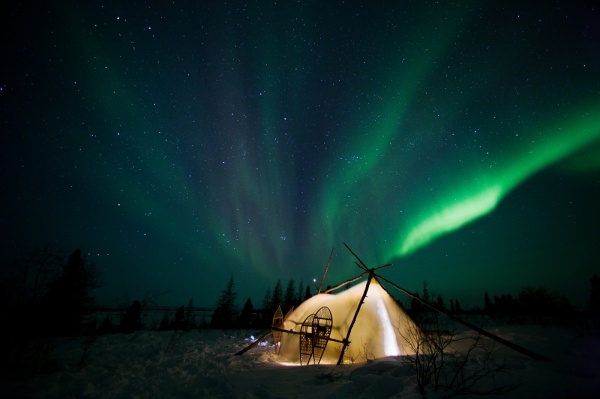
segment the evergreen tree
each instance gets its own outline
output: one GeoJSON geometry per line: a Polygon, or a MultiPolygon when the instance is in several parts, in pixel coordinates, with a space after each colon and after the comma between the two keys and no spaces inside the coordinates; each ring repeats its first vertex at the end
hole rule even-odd
{"type": "Polygon", "coordinates": [[[430,303],[432,302],[432,298],[430,296],[429,289],[428,291],[428,286],[425,280],[423,282],[423,293],[422,300],[426,302],[426,303],[430,303]]]}
{"type": "Polygon", "coordinates": [[[291,309],[295,306],[296,299],[295,290],[295,284],[293,278],[288,281],[283,299],[282,308],[284,315],[291,309]]]}
{"type": "Polygon", "coordinates": [[[114,329],[111,317],[107,315],[97,330],[98,335],[99,334],[109,334],[114,332],[114,329]]]}
{"type": "Polygon", "coordinates": [[[170,329],[171,323],[169,313],[170,312],[166,311],[160,323],[159,327],[159,331],[166,331],[170,329]]]}
{"type": "Polygon", "coordinates": [[[250,298],[248,298],[244,305],[239,319],[239,323],[238,323],[240,328],[249,328],[253,326],[254,316],[254,307],[250,298]]]}
{"type": "Polygon", "coordinates": [[[283,296],[282,286],[280,280],[277,280],[276,285],[275,285],[271,299],[271,314],[274,313],[278,306],[282,304],[283,296]]]}
{"type": "Polygon", "coordinates": [[[485,313],[490,314],[493,312],[493,307],[492,302],[488,293],[489,292],[485,292],[484,295],[484,309],[485,313]]]}
{"type": "Polygon", "coordinates": [[[298,291],[297,291],[295,307],[299,306],[303,301],[303,292],[302,292],[304,287],[303,280],[300,280],[299,284],[298,285],[298,291]]]}
{"type": "Polygon", "coordinates": [[[272,306],[271,302],[272,296],[271,288],[267,286],[262,302],[262,306],[260,314],[261,316],[261,324],[265,326],[270,326],[271,322],[269,321],[273,315],[268,313],[271,311],[272,306]]]}
{"type": "Polygon", "coordinates": [[[264,295],[262,303],[262,309],[265,310],[270,309],[272,306],[271,300],[272,298],[272,293],[270,287],[267,287],[267,288],[264,295]]]}
{"type": "Polygon", "coordinates": [[[120,327],[121,331],[129,333],[133,332],[142,328],[142,323],[141,319],[142,307],[141,302],[135,299],[128,308],[122,318],[120,327]]]}
{"type": "Polygon", "coordinates": [[[211,326],[214,328],[220,328],[224,329],[231,328],[237,312],[236,302],[237,294],[234,287],[234,281],[233,276],[231,276],[226,287],[222,292],[217,303],[217,305],[211,321],[211,326]]]}
{"type": "Polygon", "coordinates": [[[462,308],[461,308],[459,300],[457,300],[459,299],[455,300],[455,312],[459,314],[462,313],[462,308]]]}
{"type": "Polygon", "coordinates": [[[171,328],[174,330],[184,330],[186,329],[185,322],[185,309],[183,305],[181,305],[178,309],[173,320],[171,324],[171,328]]]}
{"type": "Polygon", "coordinates": [[[93,299],[90,295],[92,289],[99,287],[98,278],[94,264],[86,260],[82,255],[81,250],[77,249],[71,254],[60,275],[50,284],[44,300],[45,310],[44,315],[48,318],[45,322],[50,331],[50,335],[74,335],[79,333],[80,325],[86,306],[93,304],[93,299]]]}
{"type": "Polygon", "coordinates": [[[423,309],[421,308],[423,307],[418,291],[412,299],[410,305],[410,311],[412,316],[415,317],[420,313],[421,313],[423,309]]]}
{"type": "Polygon", "coordinates": [[[532,315],[553,316],[567,316],[571,315],[573,310],[572,306],[566,297],[556,292],[551,291],[544,287],[525,287],[520,292],[516,301],[512,301],[509,308],[514,314],[516,308],[521,313],[532,315]]]}
{"type": "Polygon", "coordinates": [[[312,295],[309,284],[308,286],[307,284],[304,296],[304,300],[307,300],[311,298],[312,296],[312,295]]]}
{"type": "Polygon", "coordinates": [[[435,304],[437,308],[441,310],[445,310],[446,309],[445,306],[443,299],[441,295],[438,295],[436,300],[436,304],[435,304]]]}
{"type": "Polygon", "coordinates": [[[188,330],[192,329],[196,327],[196,322],[195,315],[193,309],[193,297],[189,299],[188,304],[185,311],[185,317],[184,321],[186,330],[188,330]]]}

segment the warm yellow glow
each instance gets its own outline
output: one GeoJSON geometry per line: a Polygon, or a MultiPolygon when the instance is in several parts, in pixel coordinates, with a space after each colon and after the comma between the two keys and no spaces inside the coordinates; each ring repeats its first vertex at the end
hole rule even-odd
{"type": "Polygon", "coordinates": [[[376,303],[376,312],[379,317],[382,326],[383,332],[383,336],[384,352],[386,356],[398,356],[401,354],[398,345],[396,341],[395,333],[394,329],[390,320],[389,314],[386,308],[378,288],[373,290],[370,290],[376,295],[374,295],[376,303]]]}
{"type": "MultiPolygon", "coordinates": [[[[363,362],[368,359],[413,354],[405,337],[410,337],[410,331],[414,331],[418,328],[388,293],[373,279],[349,338],[350,344],[346,349],[343,363],[356,363],[363,362]]],[[[299,332],[301,324],[306,318],[323,306],[327,306],[331,310],[333,324],[330,338],[341,341],[345,339],[349,328],[365,289],[366,281],[338,294],[318,294],[304,302],[289,315],[284,322],[284,329],[299,332]]],[[[284,361],[299,362],[299,335],[283,333],[281,342],[280,359],[284,361]]],[[[336,364],[339,357],[342,345],[336,342],[329,341],[320,364],[336,364]]]]}

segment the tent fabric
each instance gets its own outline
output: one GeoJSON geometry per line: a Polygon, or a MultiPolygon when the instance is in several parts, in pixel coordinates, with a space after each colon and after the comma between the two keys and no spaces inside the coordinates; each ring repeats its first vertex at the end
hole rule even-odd
{"type": "MultiPolygon", "coordinates": [[[[366,296],[349,338],[350,344],[346,350],[343,362],[357,363],[376,358],[415,354],[406,340],[413,338],[420,330],[414,322],[401,307],[381,286],[373,277],[366,296]]],[[[366,281],[353,287],[336,294],[318,294],[307,300],[285,318],[283,329],[299,332],[303,321],[323,306],[327,306],[332,311],[333,325],[330,337],[337,340],[345,339],[349,328],[365,289],[366,281]]],[[[282,333],[279,355],[284,361],[299,362],[299,335],[282,333]]],[[[321,362],[329,364],[337,362],[343,345],[329,340],[321,362]]]]}

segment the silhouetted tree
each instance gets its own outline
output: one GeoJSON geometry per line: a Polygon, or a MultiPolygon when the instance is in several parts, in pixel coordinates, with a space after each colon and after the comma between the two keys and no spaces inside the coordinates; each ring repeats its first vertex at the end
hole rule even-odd
{"type": "Polygon", "coordinates": [[[278,306],[282,304],[283,296],[283,292],[281,282],[280,280],[277,280],[276,285],[275,285],[271,299],[271,308],[272,310],[271,315],[276,310],[278,306]]]}
{"type": "Polygon", "coordinates": [[[288,281],[283,299],[282,308],[284,315],[291,309],[295,306],[296,299],[295,290],[295,284],[293,278],[288,281]]]}
{"type": "Polygon", "coordinates": [[[446,310],[446,308],[443,299],[441,295],[438,295],[436,301],[435,305],[438,309],[442,310],[446,310]]]}
{"type": "Polygon", "coordinates": [[[296,296],[295,304],[294,306],[296,307],[300,305],[303,301],[303,291],[304,287],[303,280],[300,280],[299,285],[298,283],[298,288],[296,296]]]}
{"type": "Polygon", "coordinates": [[[458,299],[456,299],[455,302],[455,312],[459,314],[462,313],[462,309],[460,303],[458,299]]]}
{"type": "Polygon", "coordinates": [[[493,311],[497,313],[504,314],[513,314],[518,312],[522,312],[522,308],[518,301],[510,294],[503,294],[499,296],[494,296],[493,311]]]}
{"type": "Polygon", "coordinates": [[[121,319],[120,330],[124,332],[129,333],[142,329],[141,313],[142,315],[142,305],[140,301],[134,300],[128,308],[121,319]]]}
{"type": "Polygon", "coordinates": [[[184,319],[186,331],[192,329],[196,327],[196,323],[195,316],[193,308],[193,297],[189,299],[188,304],[185,311],[185,319],[184,319]]]}
{"type": "Polygon", "coordinates": [[[269,313],[272,308],[271,300],[272,296],[271,288],[267,287],[262,301],[261,316],[261,323],[265,326],[270,326],[271,322],[270,321],[273,316],[274,315],[269,313]]]}
{"type": "Polygon", "coordinates": [[[178,309],[173,320],[171,324],[171,329],[176,330],[186,330],[187,328],[185,324],[185,309],[183,305],[181,305],[178,309]]]}
{"type": "Polygon", "coordinates": [[[312,296],[312,295],[309,284],[308,286],[307,284],[304,296],[304,300],[307,300],[311,298],[312,296]]]}
{"type": "Polygon", "coordinates": [[[13,275],[5,276],[5,281],[6,287],[5,293],[7,301],[5,304],[9,305],[18,304],[32,304],[39,305],[46,294],[51,283],[59,276],[63,269],[65,262],[65,255],[62,251],[54,250],[49,245],[40,249],[36,249],[21,255],[19,259],[14,262],[13,275]]]}
{"type": "Polygon", "coordinates": [[[422,306],[422,302],[418,299],[420,298],[418,291],[416,294],[415,292],[415,297],[412,298],[410,305],[410,313],[412,317],[416,317],[422,310],[423,304],[422,306]]]}
{"type": "Polygon", "coordinates": [[[233,276],[231,276],[225,289],[223,290],[217,303],[217,307],[213,315],[211,322],[211,327],[216,328],[221,328],[225,329],[233,327],[233,323],[237,314],[237,308],[236,303],[237,293],[235,290],[233,276]]]}
{"type": "Polygon", "coordinates": [[[94,264],[86,260],[82,255],[81,250],[77,249],[70,256],[62,271],[50,284],[44,299],[44,314],[47,318],[45,321],[51,335],[75,335],[79,333],[81,320],[86,306],[88,307],[94,302],[90,294],[93,289],[99,287],[98,276],[94,264]]]}
{"type": "Polygon", "coordinates": [[[248,298],[243,307],[239,319],[238,324],[240,328],[249,328],[253,326],[254,318],[254,307],[250,298],[248,298]]]}
{"type": "Polygon", "coordinates": [[[278,306],[282,305],[283,294],[282,290],[281,281],[277,280],[276,284],[273,290],[268,289],[265,295],[265,299],[263,301],[263,311],[264,319],[263,324],[266,326],[270,326],[272,322],[272,319],[278,307],[278,306]],[[267,302],[267,298],[266,294],[271,294],[267,302]]]}
{"type": "Polygon", "coordinates": [[[422,297],[423,301],[424,301],[431,304],[432,300],[430,293],[428,289],[428,286],[425,280],[423,282],[423,293],[422,297]]]}
{"type": "Polygon", "coordinates": [[[488,292],[485,292],[484,295],[484,309],[485,313],[489,314],[493,313],[493,305],[489,295],[488,292]]]}
{"type": "Polygon", "coordinates": [[[520,312],[530,315],[553,316],[567,316],[573,313],[573,308],[569,301],[562,295],[551,291],[544,287],[526,287],[519,293],[518,300],[520,312]]]}
{"type": "Polygon", "coordinates": [[[159,325],[159,331],[166,331],[170,329],[171,327],[171,323],[170,316],[168,311],[166,311],[159,325]]]}
{"type": "Polygon", "coordinates": [[[98,326],[97,333],[100,334],[110,334],[114,332],[114,328],[111,317],[110,316],[106,316],[105,318],[99,327],[98,326]]]}

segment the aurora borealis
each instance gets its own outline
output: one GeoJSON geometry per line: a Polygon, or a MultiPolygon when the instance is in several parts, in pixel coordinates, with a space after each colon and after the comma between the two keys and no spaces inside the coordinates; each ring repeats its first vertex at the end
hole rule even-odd
{"type": "Polygon", "coordinates": [[[423,281],[445,297],[461,298],[465,305],[478,305],[484,291],[495,293],[514,292],[525,285],[542,285],[564,292],[577,303],[584,303],[589,276],[600,271],[600,9],[563,0],[543,5],[504,1],[443,3],[412,1],[384,2],[333,1],[329,2],[169,2],[53,2],[45,6],[5,5],[2,41],[7,44],[0,78],[2,113],[3,254],[8,260],[20,251],[49,243],[68,250],[79,247],[95,260],[105,282],[96,297],[106,303],[128,292],[137,297],[148,291],[170,291],[160,300],[177,306],[193,296],[196,304],[212,305],[232,274],[241,298],[251,297],[256,306],[276,280],[319,280],[332,247],[337,247],[327,280],[334,284],[358,272],[342,243],[347,242],[369,266],[393,263],[383,274],[409,289],[419,290],[423,281]]]}

